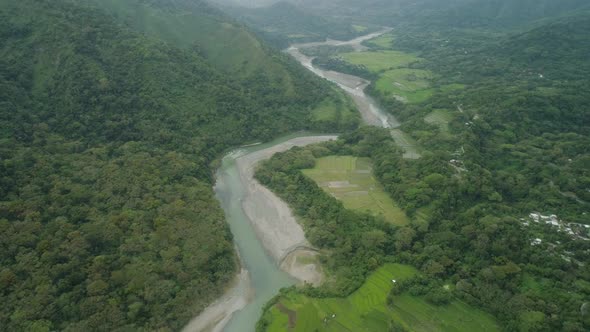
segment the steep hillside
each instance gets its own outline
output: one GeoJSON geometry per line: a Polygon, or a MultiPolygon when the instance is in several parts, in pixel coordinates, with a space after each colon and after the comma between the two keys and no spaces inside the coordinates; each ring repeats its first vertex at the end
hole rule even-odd
{"type": "Polygon", "coordinates": [[[250,78],[255,80],[264,79],[292,94],[297,82],[293,82],[293,69],[285,68],[293,65],[284,57],[271,51],[243,26],[231,20],[213,8],[201,1],[173,0],[152,0],[148,1],[134,0],[119,1],[115,0],[100,1],[94,0],[84,0],[87,2],[106,11],[135,29],[173,45],[198,52],[219,70],[241,78],[250,78]]]}
{"type": "MultiPolygon", "coordinates": [[[[234,68],[233,75],[194,48],[208,48],[206,43],[182,47],[163,37],[137,31],[137,27],[92,4],[76,1],[0,0],[0,212],[0,323],[1,329],[11,331],[79,331],[178,330],[220,293],[234,275],[236,264],[231,235],[212,191],[212,162],[228,148],[256,140],[264,140],[289,131],[305,129],[315,107],[327,100],[338,100],[344,108],[346,103],[328,86],[250,37],[242,41],[271,58],[266,74],[258,75],[259,69],[234,68]],[[276,66],[280,84],[269,80],[276,66]]],[[[339,129],[334,121],[322,122],[322,128],[339,129]]],[[[223,18],[211,12],[211,19],[222,25],[223,18]]]]}

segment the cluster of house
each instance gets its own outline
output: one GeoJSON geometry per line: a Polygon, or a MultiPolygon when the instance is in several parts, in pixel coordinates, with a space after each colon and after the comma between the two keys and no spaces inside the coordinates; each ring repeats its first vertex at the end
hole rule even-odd
{"type": "MultiPolygon", "coordinates": [[[[554,214],[546,216],[539,213],[534,212],[529,214],[531,220],[536,223],[542,223],[550,225],[554,227],[560,232],[564,232],[571,236],[572,238],[590,241],[589,235],[590,233],[590,225],[584,224],[575,223],[571,223],[565,222],[561,220],[554,214]]],[[[541,243],[541,239],[537,238],[530,244],[537,245],[541,243]]],[[[527,221],[523,221],[523,225],[527,226],[531,224],[527,221]]]]}

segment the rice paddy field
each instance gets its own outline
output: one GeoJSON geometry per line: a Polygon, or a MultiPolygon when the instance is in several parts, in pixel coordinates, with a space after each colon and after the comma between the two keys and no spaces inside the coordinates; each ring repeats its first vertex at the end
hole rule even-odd
{"type": "Polygon", "coordinates": [[[398,264],[386,264],[371,275],[362,287],[346,298],[312,298],[299,294],[295,291],[290,291],[282,295],[274,305],[264,313],[264,319],[269,323],[266,330],[270,332],[287,331],[291,332],[326,331],[342,332],[351,331],[388,331],[394,321],[412,331],[484,331],[500,331],[496,321],[489,315],[462,302],[456,300],[445,306],[433,306],[420,297],[403,294],[395,297],[393,307],[389,307],[386,302],[388,293],[395,285],[392,280],[400,281],[411,277],[418,273],[412,266],[398,264]]]}
{"type": "Polygon", "coordinates": [[[303,170],[304,174],[312,179],[324,190],[343,202],[345,208],[360,211],[368,212],[374,215],[382,215],[385,220],[397,225],[403,225],[408,223],[408,218],[404,213],[381,187],[373,176],[370,159],[351,156],[329,156],[316,159],[316,164],[314,168],[303,170]]]}
{"type": "MultiPolygon", "coordinates": [[[[385,95],[391,95],[403,102],[412,103],[419,103],[424,101],[431,97],[435,90],[430,87],[433,76],[431,72],[425,70],[408,68],[410,64],[420,61],[422,59],[410,54],[396,51],[386,50],[377,51],[359,52],[341,54],[341,57],[346,61],[353,64],[365,66],[371,72],[377,73],[379,77],[376,82],[376,90],[385,95]]],[[[392,47],[386,45],[391,44],[393,36],[384,35],[368,42],[368,46],[374,43],[379,48],[392,47]]]]}
{"type": "Polygon", "coordinates": [[[430,87],[434,77],[430,71],[418,69],[410,68],[411,64],[422,61],[422,59],[414,55],[403,52],[392,50],[393,46],[394,36],[391,32],[365,42],[364,44],[373,49],[370,51],[340,53],[342,59],[352,64],[365,66],[371,72],[378,74],[378,78],[375,83],[376,90],[384,96],[391,96],[402,102],[412,104],[421,103],[429,99],[435,92],[446,93],[465,88],[460,84],[454,84],[444,85],[437,88],[430,87]]]}

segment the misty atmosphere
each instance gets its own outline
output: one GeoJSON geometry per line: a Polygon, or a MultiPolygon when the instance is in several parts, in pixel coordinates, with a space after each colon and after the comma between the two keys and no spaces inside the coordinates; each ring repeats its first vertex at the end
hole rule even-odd
{"type": "Polygon", "coordinates": [[[590,331],[590,1],[581,0],[0,0],[0,301],[0,331],[112,331],[273,332],[590,331]]]}

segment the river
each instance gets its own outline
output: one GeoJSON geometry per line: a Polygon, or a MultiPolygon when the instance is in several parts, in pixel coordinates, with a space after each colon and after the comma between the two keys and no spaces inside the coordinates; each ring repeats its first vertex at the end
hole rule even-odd
{"type": "Polygon", "coordinates": [[[400,123],[392,114],[382,109],[376,101],[365,93],[365,89],[371,82],[360,77],[329,70],[325,70],[313,66],[312,62],[314,58],[305,55],[300,50],[304,48],[326,45],[335,46],[350,46],[357,52],[368,49],[361,43],[391,31],[390,27],[376,32],[347,41],[341,41],[329,40],[325,42],[316,42],[300,44],[293,44],[285,51],[295,58],[300,64],[320,77],[324,78],[336,84],[346,92],[351,97],[360,113],[365,124],[385,128],[389,128],[392,137],[398,146],[404,149],[403,157],[407,159],[419,159],[421,156],[414,141],[405,133],[399,129],[400,123]]]}
{"type": "Polygon", "coordinates": [[[313,57],[309,57],[299,51],[304,48],[324,45],[339,46],[351,46],[357,51],[362,51],[366,49],[361,42],[372,39],[392,30],[390,29],[383,30],[348,41],[339,41],[329,40],[325,42],[317,42],[301,44],[294,44],[285,51],[292,56],[305,67],[317,75],[330,81],[337,84],[341,88],[353,99],[363,119],[366,124],[386,128],[397,128],[400,124],[394,116],[387,112],[381,109],[374,99],[367,95],[364,90],[371,82],[360,77],[329,70],[323,70],[312,65],[313,57]]]}
{"type": "Polygon", "coordinates": [[[252,332],[260,316],[263,305],[282,288],[304,281],[318,284],[321,280],[321,270],[308,260],[302,265],[297,263],[297,257],[308,257],[316,255],[305,238],[303,230],[292,214],[287,204],[253,179],[254,168],[257,163],[270,157],[276,153],[288,150],[295,146],[302,146],[337,139],[332,135],[311,135],[302,133],[286,136],[268,143],[239,148],[231,152],[224,157],[216,175],[215,194],[220,202],[233,235],[242,268],[233,285],[225,294],[186,326],[183,331],[190,332],[203,331],[252,332]]]}
{"type": "MultiPolygon", "coordinates": [[[[314,256],[300,226],[285,203],[253,179],[254,167],[258,162],[269,158],[275,153],[287,150],[294,146],[302,146],[337,138],[329,135],[310,136],[303,134],[293,134],[268,143],[239,148],[226,155],[216,175],[215,193],[224,211],[232,232],[241,263],[242,269],[231,288],[219,299],[205,310],[185,327],[183,332],[204,331],[253,332],[265,303],[278,293],[279,289],[304,281],[318,284],[322,279],[321,269],[307,259],[304,266],[297,266],[297,256],[314,256]]],[[[294,45],[285,50],[304,66],[316,74],[337,84],[352,97],[365,123],[398,131],[399,122],[390,114],[382,110],[372,98],[365,94],[364,90],[370,82],[362,78],[337,72],[315,68],[312,64],[313,59],[302,54],[299,50],[306,47],[324,45],[350,45],[357,51],[365,50],[362,42],[376,37],[391,30],[390,28],[348,41],[329,41],[294,45]]]]}

